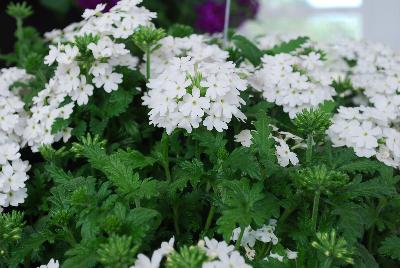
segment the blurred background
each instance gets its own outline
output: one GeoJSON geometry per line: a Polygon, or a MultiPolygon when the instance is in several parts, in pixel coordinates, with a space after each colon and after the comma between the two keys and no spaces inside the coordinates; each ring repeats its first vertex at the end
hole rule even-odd
{"type": "Polygon", "coordinates": [[[400,51],[400,0],[261,0],[259,12],[255,21],[248,22],[242,26],[241,31],[254,35],[262,33],[266,31],[305,34],[317,40],[324,40],[333,41],[339,37],[348,37],[356,39],[364,39],[384,43],[400,51]]]}
{"type": "MultiPolygon", "coordinates": [[[[400,51],[400,0],[232,0],[232,8],[231,25],[239,28],[240,32],[248,36],[254,36],[266,33],[290,33],[307,35],[316,40],[322,40],[333,41],[339,37],[348,37],[356,39],[365,39],[384,43],[400,51]]],[[[144,0],[143,4],[149,9],[158,13],[157,25],[163,27],[167,27],[175,22],[192,25],[199,32],[208,32],[213,33],[221,31],[223,27],[225,0],[144,0]]],[[[62,28],[72,22],[80,20],[81,9],[94,7],[101,2],[107,3],[111,7],[119,0],[27,0],[34,8],[35,14],[26,22],[36,27],[43,33],[54,28],[62,28]]],[[[13,33],[15,28],[13,20],[5,14],[7,4],[12,0],[0,0],[0,25],[2,25],[2,32],[0,36],[0,53],[6,53],[12,50],[14,40],[13,33]]]]}

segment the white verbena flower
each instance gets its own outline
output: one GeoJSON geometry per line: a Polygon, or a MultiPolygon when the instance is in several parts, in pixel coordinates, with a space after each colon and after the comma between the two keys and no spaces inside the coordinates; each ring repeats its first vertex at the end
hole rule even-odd
{"type": "Polygon", "coordinates": [[[59,264],[58,260],[54,260],[52,257],[47,265],[42,265],[37,268],[59,268],[59,264]]]}
{"type": "Polygon", "coordinates": [[[247,130],[243,130],[238,134],[234,136],[235,140],[235,142],[237,142],[241,143],[242,146],[246,147],[250,147],[252,143],[252,138],[251,131],[246,129],[247,130]]]}
{"type": "Polygon", "coordinates": [[[245,103],[240,96],[240,92],[246,89],[246,81],[240,78],[237,72],[236,68],[232,62],[213,63],[205,62],[195,62],[191,57],[184,57],[180,58],[173,58],[164,72],[155,78],[151,79],[147,85],[149,90],[143,97],[143,104],[150,109],[149,115],[150,123],[159,127],[165,128],[167,133],[171,133],[175,128],[182,128],[190,132],[194,129],[199,127],[201,123],[209,130],[215,129],[220,132],[228,128],[228,123],[235,117],[241,120],[245,119],[244,115],[240,110],[241,105],[245,103]]]}

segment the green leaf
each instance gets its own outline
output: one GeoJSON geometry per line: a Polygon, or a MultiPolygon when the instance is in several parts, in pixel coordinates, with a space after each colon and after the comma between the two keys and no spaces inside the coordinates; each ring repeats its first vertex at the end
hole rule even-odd
{"type": "Polygon", "coordinates": [[[92,117],[89,123],[90,128],[90,132],[93,134],[98,135],[102,135],[105,129],[106,128],[109,121],[110,120],[106,118],[100,119],[98,119],[94,117],[92,117]]]}
{"type": "Polygon", "coordinates": [[[61,168],[53,164],[48,164],[44,166],[47,173],[54,181],[59,182],[67,182],[72,180],[73,178],[74,180],[74,176],[69,172],[68,173],[61,168]]]}
{"type": "Polygon", "coordinates": [[[247,179],[241,179],[243,180],[226,181],[222,181],[219,187],[221,197],[221,201],[223,205],[222,210],[222,215],[217,222],[219,232],[223,235],[225,240],[229,240],[233,229],[239,226],[244,228],[251,224],[255,224],[259,226],[265,223],[270,217],[279,215],[279,205],[277,200],[273,195],[265,193],[262,183],[251,185],[247,179]]]}
{"type": "Polygon", "coordinates": [[[379,249],[379,252],[380,254],[400,261],[400,237],[398,236],[393,235],[391,236],[386,238],[382,243],[379,249]]]}
{"type": "Polygon", "coordinates": [[[241,147],[235,149],[224,162],[225,167],[232,169],[234,171],[240,171],[249,176],[256,179],[261,180],[261,169],[259,164],[255,156],[251,152],[249,148],[241,147]]]}
{"type": "MultiPolygon", "coordinates": [[[[139,175],[133,172],[133,167],[140,167],[134,163],[127,163],[126,154],[124,154],[120,151],[109,156],[105,152],[98,144],[91,144],[89,145],[84,145],[83,155],[87,158],[93,167],[103,172],[107,177],[117,188],[121,194],[122,194],[131,201],[135,201],[136,199],[149,198],[158,195],[158,190],[156,182],[150,179],[140,180],[139,175]]],[[[139,154],[133,153],[133,154],[137,156],[139,154]]]]}
{"type": "Polygon", "coordinates": [[[355,242],[359,238],[363,236],[365,224],[365,219],[367,214],[365,208],[355,203],[344,203],[346,204],[341,204],[335,208],[332,212],[333,215],[339,216],[338,226],[341,231],[343,231],[343,234],[347,241],[351,242],[355,242]]]}
{"type": "Polygon", "coordinates": [[[116,155],[125,165],[129,166],[133,170],[137,169],[141,169],[145,167],[151,166],[157,161],[154,158],[145,156],[141,153],[138,151],[132,149],[128,149],[127,151],[122,150],[118,150],[114,155],[116,155]]]}
{"type": "Polygon", "coordinates": [[[66,252],[67,259],[62,263],[61,268],[72,268],[81,267],[90,268],[95,266],[97,262],[98,254],[97,256],[98,245],[98,241],[94,240],[91,240],[77,245],[66,252]]]}
{"type": "Polygon", "coordinates": [[[289,53],[294,51],[299,48],[309,40],[309,38],[307,37],[298,37],[298,38],[291,40],[287,42],[284,42],[276,46],[269,50],[267,50],[267,54],[272,55],[274,55],[282,53],[289,53]]]}
{"type": "Polygon", "coordinates": [[[111,118],[117,116],[126,111],[133,99],[133,91],[125,91],[127,90],[119,89],[121,90],[114,91],[109,94],[109,96],[104,104],[100,109],[102,110],[104,116],[108,118],[111,118]]]}
{"type": "Polygon", "coordinates": [[[77,137],[81,137],[85,135],[87,127],[87,123],[83,121],[79,121],[75,127],[73,129],[71,133],[73,136],[77,137]]]}
{"type": "Polygon", "coordinates": [[[10,266],[13,267],[18,267],[18,264],[23,262],[24,258],[29,255],[34,251],[38,250],[45,242],[54,240],[55,236],[52,232],[48,231],[40,231],[42,232],[37,232],[32,234],[27,238],[23,240],[23,243],[19,244],[19,245],[12,253],[12,255],[10,261],[10,266]]]}
{"type": "Polygon", "coordinates": [[[226,151],[225,146],[227,142],[227,141],[224,137],[223,133],[217,133],[209,131],[202,129],[198,129],[194,131],[193,131],[192,135],[191,135],[193,139],[199,141],[199,145],[202,147],[204,151],[213,161],[219,159],[226,154],[226,151]]]}
{"type": "Polygon", "coordinates": [[[245,58],[249,60],[254,66],[259,66],[261,63],[261,58],[263,55],[262,51],[259,48],[246,38],[240,35],[236,35],[232,37],[232,40],[237,48],[238,48],[244,57],[245,58]]]}
{"type": "Polygon", "coordinates": [[[274,167],[276,167],[276,163],[275,148],[274,149],[275,142],[270,136],[272,129],[270,125],[270,121],[268,117],[263,113],[258,113],[257,120],[253,123],[256,129],[257,130],[252,132],[252,138],[253,142],[252,147],[255,151],[257,151],[260,157],[260,161],[264,166],[267,170],[268,174],[272,173],[274,167]]]}
{"type": "Polygon", "coordinates": [[[365,159],[361,159],[346,163],[340,166],[338,170],[349,173],[367,173],[372,174],[382,167],[383,164],[373,160],[365,159]]]}
{"type": "Polygon", "coordinates": [[[352,183],[345,187],[344,193],[348,198],[371,197],[379,198],[387,196],[394,196],[397,192],[393,182],[392,184],[391,181],[385,180],[381,178],[376,178],[366,181],[362,182],[360,178],[356,178],[352,183]]]}
{"type": "Polygon", "coordinates": [[[204,167],[201,161],[197,159],[193,159],[192,161],[184,161],[178,164],[178,169],[173,173],[174,180],[171,186],[170,191],[172,194],[178,190],[182,191],[186,186],[189,181],[194,188],[201,182],[201,178],[204,173],[204,167]]]}
{"type": "Polygon", "coordinates": [[[356,268],[379,268],[379,266],[374,257],[363,245],[357,245],[356,247],[355,256],[356,254],[354,266],[356,268]]]}
{"type": "Polygon", "coordinates": [[[70,125],[71,121],[71,119],[56,118],[52,126],[51,134],[55,134],[62,131],[70,125]]]}

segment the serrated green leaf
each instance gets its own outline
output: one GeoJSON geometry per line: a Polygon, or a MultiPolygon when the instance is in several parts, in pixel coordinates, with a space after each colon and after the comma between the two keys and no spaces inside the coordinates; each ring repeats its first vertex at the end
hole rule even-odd
{"type": "Polygon", "coordinates": [[[366,181],[362,182],[360,178],[356,179],[350,184],[345,187],[344,193],[348,198],[369,197],[373,197],[377,198],[396,195],[396,189],[394,185],[389,181],[385,180],[381,178],[376,178],[366,181]]]}
{"type": "Polygon", "coordinates": [[[249,148],[241,147],[235,149],[224,162],[224,166],[233,170],[234,171],[240,171],[249,176],[256,179],[261,180],[261,168],[255,156],[251,152],[249,148]]]}
{"type": "Polygon", "coordinates": [[[368,173],[372,174],[378,170],[382,167],[382,163],[377,162],[377,161],[366,159],[361,159],[346,163],[340,166],[338,170],[349,173],[368,173]]]}
{"type": "Polygon", "coordinates": [[[267,54],[272,55],[274,55],[282,53],[289,53],[294,51],[299,48],[309,40],[309,38],[307,37],[298,37],[298,38],[276,45],[276,46],[269,50],[267,50],[267,54]]]}
{"type": "Polygon", "coordinates": [[[364,232],[365,223],[365,219],[367,215],[365,208],[355,203],[347,203],[343,204],[340,204],[340,206],[335,207],[331,214],[336,215],[339,217],[337,226],[343,233],[344,236],[348,242],[354,242],[358,239],[361,238],[364,232]]]}
{"type": "Polygon", "coordinates": [[[68,268],[85,267],[90,268],[95,266],[97,262],[98,255],[97,254],[98,246],[98,242],[95,240],[91,240],[77,245],[66,252],[67,259],[62,263],[61,268],[68,268]]]}
{"type": "Polygon", "coordinates": [[[389,257],[393,259],[400,260],[400,237],[398,236],[393,235],[391,236],[386,238],[382,243],[379,249],[379,253],[382,255],[389,257]]]}
{"type": "Polygon", "coordinates": [[[251,185],[247,179],[241,179],[243,180],[225,181],[221,182],[219,186],[221,201],[223,205],[222,210],[222,215],[217,222],[219,232],[223,235],[225,240],[228,240],[234,228],[240,226],[244,228],[251,224],[260,225],[264,224],[270,217],[279,215],[279,205],[277,200],[272,194],[265,194],[262,183],[251,185]]]}
{"type": "Polygon", "coordinates": [[[263,55],[262,51],[254,44],[249,40],[243,36],[239,35],[232,36],[232,40],[237,48],[239,49],[242,54],[244,58],[248,59],[254,66],[259,66],[261,63],[261,58],[263,55]]]}
{"type": "Polygon", "coordinates": [[[120,89],[121,90],[114,91],[109,94],[109,96],[103,106],[101,107],[100,108],[103,114],[106,118],[111,118],[117,116],[122,113],[126,111],[130,103],[132,102],[133,98],[133,91],[127,91],[120,89]]]}
{"type": "Polygon", "coordinates": [[[34,233],[27,238],[23,240],[24,242],[20,244],[19,245],[12,253],[12,255],[10,261],[10,267],[18,267],[19,264],[22,263],[25,257],[30,255],[33,251],[37,250],[41,247],[43,243],[54,240],[55,236],[52,232],[48,231],[44,231],[40,232],[34,233]]]}
{"type": "Polygon", "coordinates": [[[70,125],[71,121],[71,119],[56,118],[52,126],[51,133],[51,134],[55,134],[62,131],[70,125]]]}

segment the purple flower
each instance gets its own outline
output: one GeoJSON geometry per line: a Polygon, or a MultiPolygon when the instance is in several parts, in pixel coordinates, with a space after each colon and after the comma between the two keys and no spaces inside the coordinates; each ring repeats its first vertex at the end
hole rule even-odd
{"type": "MultiPolygon", "coordinates": [[[[222,32],[224,27],[225,8],[226,2],[225,0],[207,0],[201,4],[197,6],[196,11],[197,18],[195,24],[196,28],[201,31],[211,33],[222,32]]],[[[259,0],[232,0],[231,14],[230,21],[230,26],[235,27],[239,26],[245,21],[250,18],[254,18],[257,13],[259,9],[259,0]]]]}
{"type": "Polygon", "coordinates": [[[78,0],[79,6],[85,9],[93,9],[98,5],[96,4],[105,3],[107,4],[105,10],[106,11],[107,11],[116,4],[119,0],[78,0]]]}
{"type": "Polygon", "coordinates": [[[205,32],[212,33],[220,32],[224,29],[225,6],[224,2],[220,3],[216,3],[215,1],[209,0],[197,6],[196,10],[197,18],[195,24],[196,28],[200,30],[205,32]]]}

